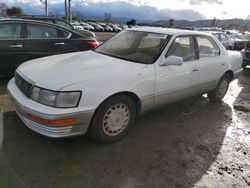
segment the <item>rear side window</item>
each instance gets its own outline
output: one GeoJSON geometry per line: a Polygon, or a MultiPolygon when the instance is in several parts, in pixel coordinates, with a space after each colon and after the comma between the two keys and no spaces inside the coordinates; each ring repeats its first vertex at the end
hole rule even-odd
{"type": "Polygon", "coordinates": [[[184,36],[180,37],[177,37],[173,43],[172,44],[167,54],[167,56],[175,56],[182,57],[183,59],[183,61],[188,61],[195,60],[195,55],[194,44],[193,37],[191,36],[184,36]]]}
{"type": "Polygon", "coordinates": [[[56,28],[51,27],[43,25],[33,24],[28,24],[27,27],[27,38],[33,38],[31,39],[42,38],[58,38],[58,33],[56,28]]]}
{"type": "Polygon", "coordinates": [[[220,55],[220,50],[219,48],[211,38],[206,36],[197,36],[197,40],[199,49],[199,55],[200,59],[202,59],[216,56],[220,55]]]}
{"type": "Polygon", "coordinates": [[[0,39],[10,39],[10,38],[12,39],[21,38],[21,24],[15,23],[3,23],[1,24],[0,25],[0,39]]]}

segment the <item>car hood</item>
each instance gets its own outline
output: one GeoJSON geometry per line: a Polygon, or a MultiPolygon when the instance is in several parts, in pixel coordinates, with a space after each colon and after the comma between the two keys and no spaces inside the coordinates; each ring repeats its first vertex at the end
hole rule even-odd
{"type": "Polygon", "coordinates": [[[96,79],[100,79],[100,82],[104,77],[124,74],[128,72],[140,69],[145,67],[147,65],[132,62],[115,58],[97,53],[93,51],[87,51],[85,52],[78,52],[59,55],[51,56],[30,61],[27,62],[18,67],[17,72],[22,76],[36,85],[43,88],[54,90],[59,90],[67,86],[72,85],[77,83],[90,81],[96,79]]]}

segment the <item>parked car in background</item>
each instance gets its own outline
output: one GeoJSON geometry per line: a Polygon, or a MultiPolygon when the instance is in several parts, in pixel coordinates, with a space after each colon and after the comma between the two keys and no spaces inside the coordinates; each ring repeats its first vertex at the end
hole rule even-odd
{"type": "Polygon", "coordinates": [[[109,25],[102,23],[104,24],[99,24],[106,30],[104,31],[110,32],[114,31],[113,30],[109,25]]]}
{"type": "Polygon", "coordinates": [[[249,40],[242,39],[241,36],[243,36],[239,33],[235,31],[225,30],[227,31],[223,31],[228,35],[229,35],[231,39],[232,39],[234,43],[234,48],[232,49],[236,50],[240,51],[240,50],[244,49],[248,41],[249,40]]]}
{"type": "Polygon", "coordinates": [[[57,25],[33,20],[21,19],[0,19],[0,74],[12,74],[17,66],[21,64],[22,62],[41,57],[58,54],[72,52],[90,50],[98,46],[98,43],[94,37],[89,37],[80,34],[71,30],[61,27],[57,25]]]}
{"type": "Polygon", "coordinates": [[[244,39],[239,38],[235,38],[233,39],[234,41],[234,50],[236,50],[240,51],[246,47],[244,46],[246,46],[248,41],[244,39]]]}
{"type": "Polygon", "coordinates": [[[207,93],[210,100],[216,102],[221,101],[227,92],[230,82],[238,77],[241,71],[242,59],[240,52],[228,51],[222,45],[214,36],[197,32],[172,29],[156,28],[147,27],[130,29],[121,32],[104,43],[94,51],[72,53],[48,57],[27,62],[21,65],[16,71],[15,77],[8,84],[8,92],[16,107],[17,113],[24,123],[31,129],[43,135],[50,137],[68,137],[88,133],[95,140],[102,143],[110,143],[118,140],[125,136],[131,128],[137,115],[161,106],[189,97],[207,93]]]}
{"type": "Polygon", "coordinates": [[[241,52],[243,57],[243,68],[247,68],[245,67],[250,66],[250,43],[249,41],[244,49],[243,48],[241,52]]]}
{"type": "Polygon", "coordinates": [[[80,22],[80,25],[86,30],[94,31],[94,27],[89,24],[84,22],[80,22]]]}
{"type": "Polygon", "coordinates": [[[240,36],[240,38],[244,40],[250,41],[250,34],[248,33],[246,33],[240,36]]]}
{"type": "Polygon", "coordinates": [[[76,30],[70,23],[63,19],[51,17],[34,16],[22,16],[18,18],[26,19],[42,21],[55,24],[65,28],[68,29],[76,31],[81,34],[91,37],[96,37],[94,33],[90,31],[84,30],[76,30]]]}
{"type": "Polygon", "coordinates": [[[232,40],[229,36],[222,32],[214,31],[208,31],[215,36],[223,45],[226,49],[231,50],[235,49],[234,48],[234,40],[232,40]]]}
{"type": "Polygon", "coordinates": [[[100,31],[102,32],[106,30],[103,28],[103,27],[96,23],[90,22],[89,23],[90,25],[94,27],[95,31],[101,32],[100,31]]]}
{"type": "Polygon", "coordinates": [[[85,29],[80,25],[80,24],[72,22],[71,24],[74,28],[74,30],[80,30],[81,31],[85,29]]]}
{"type": "Polygon", "coordinates": [[[115,25],[111,24],[109,25],[113,30],[115,32],[119,32],[123,30],[119,27],[115,25]]]}

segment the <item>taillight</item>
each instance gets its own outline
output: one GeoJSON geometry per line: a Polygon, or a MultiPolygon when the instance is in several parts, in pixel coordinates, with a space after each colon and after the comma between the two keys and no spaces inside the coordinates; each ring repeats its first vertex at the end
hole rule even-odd
{"type": "Polygon", "coordinates": [[[88,41],[87,43],[94,47],[95,48],[97,48],[99,45],[100,44],[96,41],[88,41]]]}

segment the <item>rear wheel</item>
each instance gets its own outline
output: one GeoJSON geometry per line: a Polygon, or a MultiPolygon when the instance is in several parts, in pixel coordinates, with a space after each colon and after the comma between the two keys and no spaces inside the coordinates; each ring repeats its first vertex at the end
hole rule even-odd
{"type": "Polygon", "coordinates": [[[217,85],[216,88],[208,93],[208,97],[211,101],[215,102],[219,102],[223,99],[227,92],[229,86],[230,80],[230,78],[228,74],[225,74],[220,80],[217,85]]]}
{"type": "Polygon", "coordinates": [[[118,95],[113,97],[112,97],[104,102],[97,110],[93,118],[89,132],[90,136],[96,141],[103,144],[111,143],[119,140],[124,137],[132,126],[133,125],[136,114],[135,105],[134,103],[128,96],[124,95],[118,95]]]}

